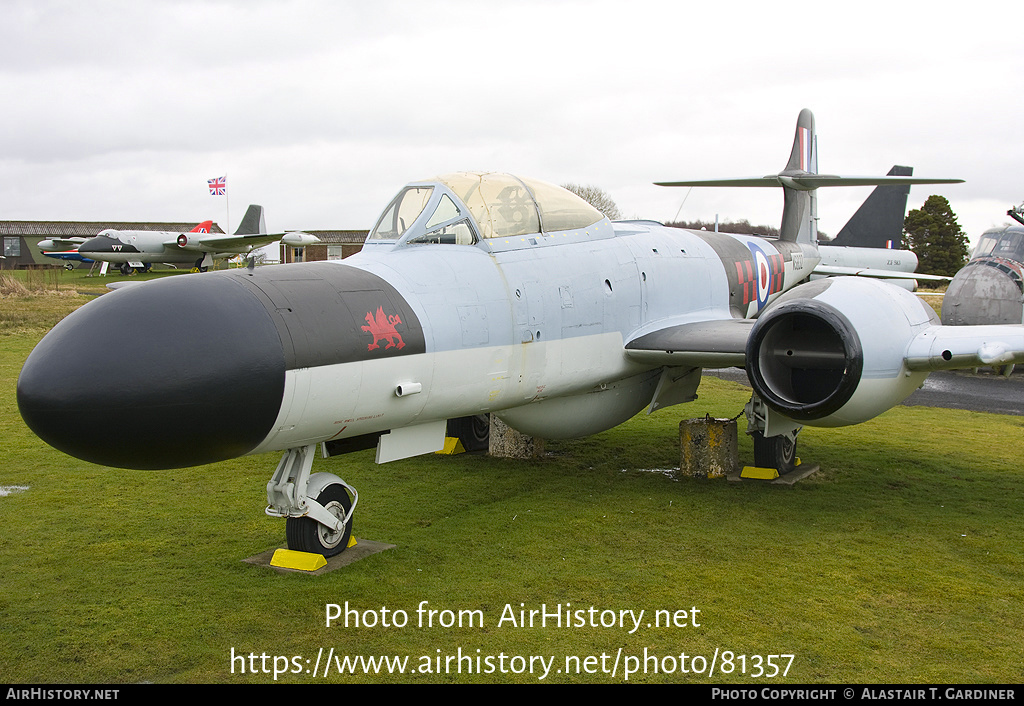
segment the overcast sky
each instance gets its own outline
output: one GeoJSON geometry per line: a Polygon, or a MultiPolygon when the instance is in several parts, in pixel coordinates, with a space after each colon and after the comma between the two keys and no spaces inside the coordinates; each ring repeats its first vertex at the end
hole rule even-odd
{"type": "MultiPolygon", "coordinates": [[[[1015,3],[858,2],[828,3],[585,1],[510,2],[472,1],[373,2],[250,0],[233,2],[0,0],[0,219],[226,221],[235,229],[248,203],[263,204],[270,229],[369,229],[388,200],[408,181],[456,170],[500,170],[558,183],[594,184],[609,192],[625,216],[655,219],[741,219],[779,225],[782,190],[662,188],[653,181],[769,174],[784,168],[800,108],[815,112],[821,172],[881,176],[895,163],[914,166],[916,176],[963,177],[965,185],[912,187],[908,208],[919,208],[930,193],[946,195],[971,239],[990,226],[1007,222],[1006,209],[1024,201],[1023,40],[1015,3]],[[227,174],[228,198],[210,196],[206,180],[227,174]]],[[[834,236],[870,188],[819,191],[820,228],[834,236]]]]}

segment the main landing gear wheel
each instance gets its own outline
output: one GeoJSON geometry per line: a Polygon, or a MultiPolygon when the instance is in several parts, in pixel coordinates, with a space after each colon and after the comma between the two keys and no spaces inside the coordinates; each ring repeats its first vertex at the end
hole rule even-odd
{"type": "MultiPolygon", "coordinates": [[[[351,518],[342,530],[333,530],[308,517],[289,517],[286,521],[286,539],[290,550],[321,554],[327,558],[339,554],[347,548],[350,539],[352,528],[351,518]]],[[[345,488],[337,483],[332,483],[323,489],[316,499],[326,510],[339,519],[344,519],[351,509],[351,500],[345,488]]]]}
{"type": "Polygon", "coordinates": [[[770,437],[765,437],[762,431],[753,431],[751,434],[754,446],[754,459],[756,467],[777,469],[780,475],[794,470],[796,463],[796,440],[788,435],[781,435],[770,437]]]}
{"type": "Polygon", "coordinates": [[[487,451],[489,443],[490,419],[488,413],[459,418],[449,419],[447,427],[447,436],[459,438],[466,452],[487,451]]]}

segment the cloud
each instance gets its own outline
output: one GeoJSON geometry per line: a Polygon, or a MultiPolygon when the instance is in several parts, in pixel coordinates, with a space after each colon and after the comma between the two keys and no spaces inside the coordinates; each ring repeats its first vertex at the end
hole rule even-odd
{"type": "MultiPolygon", "coordinates": [[[[992,203],[1019,203],[1015,174],[1024,141],[1009,92],[1024,66],[1013,42],[993,40],[990,29],[999,13],[984,7],[936,14],[912,5],[870,2],[832,16],[821,8],[798,19],[763,3],[733,3],[713,8],[661,2],[430,2],[335,3],[323,1],[167,2],[6,2],[0,11],[0,91],[12,98],[0,114],[0,201],[8,218],[202,219],[223,206],[205,193],[205,180],[228,172],[232,221],[257,199],[283,227],[365,228],[405,181],[464,168],[520,172],[548,181],[594,183],[608,191],[627,215],[665,220],[674,218],[686,193],[651,186],[654,180],[770,173],[784,165],[798,111],[806,106],[816,111],[823,171],[882,174],[894,163],[914,165],[916,173],[966,178],[968,184],[943,190],[972,233],[992,203]]],[[[680,217],[778,222],[781,194],[702,189],[691,193],[680,217]]],[[[823,230],[836,233],[866,193],[833,189],[819,201],[823,230]]],[[[925,200],[927,187],[914,187],[910,204],[925,200]]]]}

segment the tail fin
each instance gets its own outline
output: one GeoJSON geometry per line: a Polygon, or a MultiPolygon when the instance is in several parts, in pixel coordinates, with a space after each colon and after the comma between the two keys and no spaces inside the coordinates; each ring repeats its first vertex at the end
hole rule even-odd
{"type": "Polygon", "coordinates": [[[813,115],[810,110],[804,109],[799,113],[791,154],[783,174],[797,173],[802,174],[816,174],[818,170],[817,165],[817,149],[813,115]]]}
{"type": "Polygon", "coordinates": [[[263,207],[254,204],[249,206],[238,228],[234,235],[245,235],[266,234],[266,230],[263,207]]]}
{"type": "MultiPolygon", "coordinates": [[[[899,249],[902,236],[910,184],[894,186],[877,186],[829,245],[891,249],[899,249]]],[[[895,165],[888,172],[888,176],[913,176],[913,167],[895,165]]]]}
{"type": "Polygon", "coordinates": [[[198,233],[209,233],[212,228],[212,220],[208,220],[198,224],[189,232],[198,233]]]}
{"type": "Polygon", "coordinates": [[[782,187],[784,191],[784,207],[779,239],[786,241],[813,244],[817,242],[817,209],[816,188],[835,186],[865,186],[960,183],[962,179],[933,179],[904,176],[869,177],[818,174],[816,139],[813,114],[805,108],[799,113],[792,151],[785,170],[777,174],[759,177],[690,181],[656,182],[659,186],[711,186],[782,187]]]}
{"type": "Polygon", "coordinates": [[[806,108],[799,113],[791,154],[784,171],[778,175],[782,183],[784,195],[784,206],[779,238],[785,241],[807,243],[817,243],[817,197],[814,187],[806,188],[791,180],[795,177],[804,177],[817,174],[817,153],[813,114],[806,108]]]}

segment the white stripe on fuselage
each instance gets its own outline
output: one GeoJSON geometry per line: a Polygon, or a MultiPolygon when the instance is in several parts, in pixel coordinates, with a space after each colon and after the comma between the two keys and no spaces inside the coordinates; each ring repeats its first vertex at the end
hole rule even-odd
{"type": "Polygon", "coordinates": [[[649,368],[626,359],[621,334],[614,332],[565,339],[505,346],[470,348],[307,368],[287,371],[282,406],[272,432],[252,453],[277,450],[446,419],[516,407],[546,398],[581,393],[625,378],[649,368]],[[423,391],[398,398],[396,386],[420,382],[423,391]]]}

